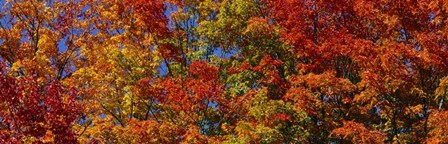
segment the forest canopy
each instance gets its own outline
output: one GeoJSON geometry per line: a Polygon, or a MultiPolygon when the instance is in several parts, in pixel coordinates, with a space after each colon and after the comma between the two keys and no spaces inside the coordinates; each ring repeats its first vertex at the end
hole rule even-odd
{"type": "Polygon", "coordinates": [[[441,0],[223,0],[2,0],[0,15],[0,143],[444,143],[448,142],[448,1],[441,0]]]}

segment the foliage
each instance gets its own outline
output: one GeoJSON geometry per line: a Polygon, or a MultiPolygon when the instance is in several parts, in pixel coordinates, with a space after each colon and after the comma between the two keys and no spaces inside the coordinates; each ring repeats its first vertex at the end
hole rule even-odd
{"type": "Polygon", "coordinates": [[[0,22],[0,143],[443,143],[448,141],[448,135],[446,131],[448,114],[448,52],[447,43],[448,31],[447,20],[448,3],[440,0],[424,0],[420,1],[398,0],[393,1],[341,0],[322,1],[316,0],[130,0],[110,1],[81,0],[77,1],[8,0],[1,3],[0,22]]]}

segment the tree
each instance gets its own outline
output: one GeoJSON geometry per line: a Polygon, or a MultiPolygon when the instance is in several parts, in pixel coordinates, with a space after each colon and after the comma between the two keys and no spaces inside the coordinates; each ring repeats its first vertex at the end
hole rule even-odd
{"type": "MultiPolygon", "coordinates": [[[[428,135],[428,120],[431,116],[432,109],[437,109],[437,101],[434,96],[440,79],[446,75],[446,59],[442,58],[446,55],[445,41],[436,38],[445,35],[437,31],[445,26],[439,24],[440,17],[446,17],[439,2],[419,1],[377,1],[373,2],[365,1],[335,1],[331,2],[317,1],[279,1],[272,2],[274,19],[283,27],[282,39],[293,46],[297,51],[297,57],[302,61],[298,65],[302,75],[325,75],[329,72],[334,73],[336,79],[346,79],[347,83],[328,83],[328,85],[318,85],[317,89],[311,90],[309,94],[317,94],[318,102],[324,105],[320,109],[321,116],[315,117],[316,126],[324,125],[324,129],[319,130],[322,134],[315,136],[322,138],[321,141],[337,141],[330,133],[346,135],[341,138],[347,138],[348,132],[353,131],[352,126],[358,123],[363,123],[368,126],[367,131],[374,131],[378,130],[388,137],[384,142],[423,142],[428,135]],[[348,90],[339,91],[338,87],[345,86],[353,86],[348,90]],[[328,86],[327,93],[318,92],[328,86]],[[430,43],[428,37],[433,39],[430,43]]],[[[307,79],[298,79],[305,82],[305,87],[314,87],[308,83],[326,84],[315,78],[307,79]]],[[[355,143],[360,138],[353,138],[355,143]]]]}

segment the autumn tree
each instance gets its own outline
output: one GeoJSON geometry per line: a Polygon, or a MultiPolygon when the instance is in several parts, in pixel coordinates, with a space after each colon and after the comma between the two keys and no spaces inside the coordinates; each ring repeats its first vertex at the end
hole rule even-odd
{"type": "Polygon", "coordinates": [[[0,30],[0,64],[1,110],[1,133],[3,143],[18,143],[23,142],[28,143],[45,142],[68,143],[77,143],[76,131],[71,128],[77,122],[80,111],[77,100],[77,91],[67,87],[62,82],[74,71],[73,67],[73,61],[76,57],[76,52],[77,48],[75,41],[78,37],[82,37],[81,32],[77,30],[76,19],[80,10],[77,4],[73,2],[55,2],[10,0],[2,3],[0,30]],[[60,13],[63,9],[65,13],[60,13]]]}
{"type": "MultiPolygon", "coordinates": [[[[320,141],[340,141],[339,138],[347,138],[357,125],[367,127],[365,131],[385,139],[378,142],[423,142],[428,136],[429,129],[428,120],[435,109],[442,109],[443,100],[435,97],[435,93],[439,86],[440,80],[447,75],[446,66],[446,49],[441,29],[445,29],[441,19],[446,16],[443,12],[442,2],[424,1],[341,1],[326,2],[322,1],[280,1],[272,2],[274,20],[282,27],[282,39],[297,50],[297,58],[302,61],[298,63],[297,68],[302,72],[297,75],[308,77],[322,76],[332,73],[332,77],[324,79],[314,78],[307,80],[302,78],[297,79],[306,85],[302,88],[309,90],[310,97],[322,105],[311,111],[321,113],[314,116],[319,135],[320,141]],[[326,83],[333,79],[345,80],[345,83],[336,82],[326,83]],[[308,83],[317,83],[316,87],[308,83]],[[327,90],[321,89],[328,86],[327,90]],[[333,137],[340,135],[344,137],[333,137]]],[[[364,138],[350,137],[353,143],[359,140],[368,140],[368,135],[364,138]]]]}

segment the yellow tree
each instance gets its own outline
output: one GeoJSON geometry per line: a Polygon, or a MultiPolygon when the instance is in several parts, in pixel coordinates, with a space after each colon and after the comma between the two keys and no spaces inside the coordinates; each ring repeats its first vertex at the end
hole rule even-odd
{"type": "Polygon", "coordinates": [[[147,129],[139,126],[158,127],[152,115],[157,113],[151,112],[156,109],[156,104],[141,95],[137,95],[140,90],[136,88],[137,82],[144,78],[158,76],[157,69],[161,60],[161,56],[160,49],[164,49],[163,41],[169,31],[166,27],[167,19],[164,14],[164,6],[163,1],[156,1],[140,4],[139,1],[82,1],[81,4],[84,5],[83,14],[83,18],[79,20],[79,24],[89,33],[84,37],[76,41],[80,46],[79,55],[75,61],[76,70],[71,77],[66,83],[72,86],[80,91],[81,102],[85,105],[83,112],[82,123],[76,128],[80,133],[80,142],[90,141],[92,139],[107,142],[115,142],[119,143],[140,141],[131,134],[140,129],[147,129]],[[150,120],[150,122],[141,122],[137,120],[150,120]]]}

